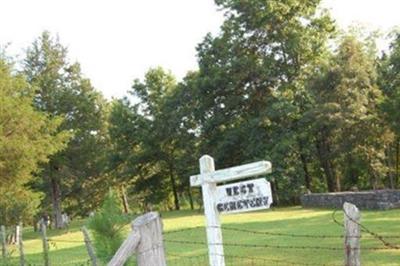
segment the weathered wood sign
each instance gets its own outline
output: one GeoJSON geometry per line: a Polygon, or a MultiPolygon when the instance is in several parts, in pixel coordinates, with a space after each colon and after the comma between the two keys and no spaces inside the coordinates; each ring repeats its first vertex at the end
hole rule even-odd
{"type": "MultiPolygon", "coordinates": [[[[214,161],[211,156],[205,155],[200,158],[200,175],[195,175],[190,177],[191,186],[201,186],[202,190],[203,202],[207,228],[206,226],[210,266],[225,266],[224,254],[221,229],[220,224],[218,205],[223,213],[225,207],[230,208],[222,201],[218,201],[218,192],[217,183],[230,181],[267,174],[271,172],[271,163],[267,161],[262,161],[215,171],[214,161]]],[[[232,198],[240,195],[245,196],[245,194],[252,197],[256,188],[254,183],[240,182],[236,184],[242,183],[243,185],[229,184],[221,194],[225,193],[232,198]]],[[[245,206],[246,203],[236,203],[234,208],[232,204],[232,212],[247,211],[249,208],[238,210],[239,206],[245,206]]],[[[271,196],[268,200],[260,202],[256,200],[253,204],[268,205],[268,203],[273,201],[271,196]]],[[[272,194],[265,192],[264,195],[267,196],[272,194]]],[[[224,190],[224,185],[218,189],[224,190]]],[[[246,201],[248,205],[251,203],[246,201]]]]}
{"type": "Polygon", "coordinates": [[[257,179],[225,185],[217,186],[216,207],[219,213],[234,213],[250,211],[254,211],[269,208],[272,203],[272,196],[270,183],[264,178],[257,179]]]}

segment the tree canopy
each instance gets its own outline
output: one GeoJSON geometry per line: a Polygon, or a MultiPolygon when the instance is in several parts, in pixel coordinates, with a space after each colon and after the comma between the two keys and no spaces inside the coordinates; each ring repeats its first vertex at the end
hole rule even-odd
{"type": "Polygon", "coordinates": [[[320,0],[268,0],[215,0],[216,5],[226,14],[218,35],[207,34],[197,46],[198,69],[187,73],[183,80],[177,80],[171,72],[161,67],[147,69],[143,79],[135,79],[126,96],[120,99],[105,100],[82,73],[79,63],[69,62],[67,50],[58,38],[45,31],[28,48],[19,69],[9,62],[4,51],[0,53],[0,190],[16,199],[30,198],[19,205],[14,201],[0,200],[0,210],[8,223],[21,219],[40,201],[42,210],[52,210],[56,227],[60,227],[61,211],[66,210],[74,215],[85,215],[98,207],[109,188],[115,189],[114,201],[122,201],[125,212],[156,208],[167,210],[202,206],[199,190],[190,188],[189,176],[198,172],[198,158],[206,153],[215,158],[217,169],[259,160],[271,160],[274,173],[266,178],[271,182],[276,204],[296,204],[303,193],[351,190],[362,190],[400,187],[400,35],[394,32],[390,49],[380,54],[376,51],[373,37],[364,38],[355,31],[341,32],[326,10],[321,9],[320,0]]]}
{"type": "Polygon", "coordinates": [[[35,87],[33,104],[36,109],[46,113],[51,117],[59,117],[63,118],[58,130],[68,132],[71,136],[67,146],[61,151],[53,155],[40,173],[41,178],[34,185],[37,189],[46,191],[46,199],[52,204],[54,218],[57,227],[61,226],[61,215],[62,209],[69,209],[78,214],[82,214],[97,206],[99,198],[94,194],[102,194],[101,185],[96,189],[92,187],[99,183],[102,176],[107,140],[105,125],[105,110],[106,103],[100,94],[94,89],[89,80],[83,77],[78,63],[68,63],[67,49],[61,45],[58,39],[52,37],[48,32],[44,32],[28,49],[23,65],[23,71],[29,83],[35,87]]]}

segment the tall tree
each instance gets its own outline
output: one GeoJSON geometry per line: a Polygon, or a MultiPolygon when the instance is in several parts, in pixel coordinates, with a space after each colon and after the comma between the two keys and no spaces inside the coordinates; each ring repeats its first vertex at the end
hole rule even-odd
{"type": "Polygon", "coordinates": [[[105,131],[103,112],[105,102],[100,94],[94,90],[89,80],[82,76],[79,64],[70,64],[67,59],[67,49],[61,45],[58,39],[52,38],[48,32],[44,32],[32,45],[28,50],[24,63],[24,71],[29,83],[36,88],[34,100],[34,106],[39,110],[45,112],[51,117],[61,116],[63,120],[59,130],[69,131],[72,137],[66,149],[52,156],[41,175],[43,180],[38,186],[47,191],[46,195],[51,199],[55,224],[57,228],[62,226],[61,217],[63,197],[70,199],[71,204],[83,210],[92,207],[90,199],[96,197],[89,197],[92,192],[91,188],[101,175],[102,170],[101,163],[104,157],[105,131]]]}
{"type": "Polygon", "coordinates": [[[212,154],[220,167],[227,166],[263,158],[272,160],[275,167],[275,187],[278,181],[297,190],[307,180],[306,185],[311,184],[308,153],[309,138],[303,134],[304,131],[299,121],[309,104],[309,96],[305,86],[308,75],[326,51],[326,43],[334,28],[329,16],[317,8],[320,1],[261,1],[217,0],[216,3],[226,11],[226,18],[219,35],[215,37],[208,35],[198,47],[199,65],[199,73],[198,82],[194,85],[193,100],[196,107],[195,113],[200,125],[202,145],[201,152],[212,154]]]}
{"type": "Polygon", "coordinates": [[[381,97],[381,93],[376,84],[375,58],[367,53],[365,45],[352,36],[346,36],[340,43],[337,53],[329,60],[325,66],[321,65],[319,73],[315,73],[314,82],[309,86],[312,88],[315,104],[304,117],[312,123],[311,131],[315,136],[315,142],[318,160],[326,178],[326,183],[329,191],[340,191],[344,182],[345,188],[350,188],[353,184],[366,188],[376,188],[382,185],[382,181],[385,174],[384,160],[385,136],[386,128],[382,124],[379,116],[378,107],[381,97]]]}
{"type": "Polygon", "coordinates": [[[33,91],[21,74],[14,74],[11,63],[6,62],[0,55],[0,191],[3,196],[0,202],[1,222],[4,224],[17,223],[22,220],[26,221],[27,217],[36,211],[38,195],[34,194],[25,187],[27,183],[31,181],[34,173],[38,173],[40,169],[39,163],[44,163],[48,161],[48,157],[64,148],[69,136],[67,132],[57,130],[63,120],[59,117],[50,118],[46,113],[35,110],[32,105],[33,91]]]}
{"type": "Polygon", "coordinates": [[[379,71],[379,84],[384,94],[385,98],[381,105],[384,117],[395,134],[392,144],[388,149],[388,156],[389,160],[388,164],[390,168],[389,175],[392,181],[392,188],[398,187],[400,180],[400,34],[396,32],[395,37],[390,46],[389,54],[384,54],[381,60],[379,71]]]}
{"type": "Polygon", "coordinates": [[[132,104],[126,99],[115,102],[110,117],[110,133],[114,146],[114,169],[118,170],[118,175],[130,178],[134,176],[132,184],[137,194],[140,190],[143,195],[143,202],[158,203],[171,195],[173,206],[177,211],[180,207],[180,194],[186,191],[189,197],[189,201],[193,203],[188,182],[188,177],[184,175],[185,171],[183,165],[188,162],[194,153],[188,153],[190,146],[194,139],[194,134],[189,132],[187,124],[188,120],[183,117],[186,109],[182,101],[185,96],[183,92],[183,87],[178,87],[173,75],[160,68],[151,69],[146,73],[144,81],[135,80],[131,93],[141,101],[136,104],[132,104]]]}

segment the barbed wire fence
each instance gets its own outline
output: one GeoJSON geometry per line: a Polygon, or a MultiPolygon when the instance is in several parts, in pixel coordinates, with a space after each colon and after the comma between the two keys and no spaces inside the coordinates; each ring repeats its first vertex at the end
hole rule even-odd
{"type": "MultiPolygon", "coordinates": [[[[395,241],[400,240],[400,235],[396,234],[390,235],[383,235],[352,219],[345,211],[341,210],[348,219],[360,226],[362,234],[358,235],[330,234],[302,234],[257,230],[226,225],[219,227],[226,236],[242,234],[247,236],[246,243],[231,240],[223,243],[225,254],[213,254],[219,256],[224,256],[226,265],[238,266],[285,265],[314,266],[316,265],[327,266],[343,265],[343,255],[344,251],[343,242],[344,238],[356,238],[369,241],[359,249],[365,252],[400,251],[400,245],[395,241]],[[322,263],[318,261],[314,262],[312,258],[305,263],[303,259],[295,259],[298,250],[305,252],[311,256],[325,256],[326,262],[322,263]],[[305,244],[282,244],[277,242],[285,242],[285,239],[297,239],[305,244]],[[325,240],[334,240],[333,245],[325,245],[325,240]],[[306,244],[308,239],[319,244],[314,245],[306,244]],[[282,256],[275,256],[282,253],[282,256]],[[251,242],[256,239],[256,243],[251,242]],[[238,255],[243,253],[247,255],[238,255]]],[[[205,238],[206,226],[197,226],[163,232],[163,239],[165,246],[168,265],[184,266],[209,265],[208,243],[205,238]],[[205,240],[198,240],[201,236],[205,240]],[[177,254],[176,250],[183,250],[177,254]]],[[[49,258],[51,265],[92,265],[92,261],[84,249],[85,240],[67,240],[49,237],[47,241],[51,251],[49,258]],[[68,260],[58,258],[57,251],[60,245],[65,243],[80,244],[79,247],[71,249],[67,252],[63,249],[63,258],[68,257],[68,260]]],[[[7,258],[3,257],[0,265],[20,265],[19,257],[9,253],[7,258]]],[[[44,265],[43,257],[39,256],[34,257],[28,256],[25,260],[25,265],[44,265]]],[[[333,210],[330,221],[339,226],[344,227],[343,223],[336,218],[338,210],[333,210]]],[[[140,253],[142,254],[154,249],[158,250],[159,246],[155,246],[140,253]]],[[[129,265],[135,265],[135,259],[131,259],[129,265]]],[[[400,252],[399,257],[394,263],[400,263],[400,252]]],[[[222,245],[217,242],[210,245],[222,245]]],[[[8,251],[10,253],[18,251],[8,251]]]]}
{"type": "MultiPolygon", "coordinates": [[[[208,245],[223,245],[227,252],[224,256],[227,265],[325,265],[343,265],[343,257],[344,251],[343,242],[345,238],[354,238],[368,240],[368,245],[361,247],[359,251],[368,252],[395,251],[400,250],[400,246],[392,241],[400,239],[400,235],[384,235],[377,233],[351,218],[344,210],[344,215],[353,222],[360,226],[362,234],[358,235],[330,234],[300,234],[253,230],[230,226],[210,227],[199,226],[177,230],[169,231],[164,233],[164,242],[167,243],[180,245],[183,247],[188,245],[201,246],[206,250],[208,245]],[[205,241],[192,240],[188,239],[190,231],[202,230],[204,232],[208,228],[220,228],[222,232],[239,233],[250,235],[263,236],[262,242],[259,240],[255,243],[224,242],[223,244],[217,243],[208,243],[205,241]],[[271,254],[271,251],[275,254],[280,251],[284,254],[298,250],[309,251],[311,256],[318,254],[318,256],[325,256],[326,260],[329,261],[327,254],[321,252],[333,251],[336,262],[327,263],[315,262],[303,262],[298,260],[276,259],[270,256],[266,256],[258,257],[250,255],[252,249],[264,250],[264,254],[271,254]],[[281,238],[312,239],[318,241],[319,245],[303,245],[273,244],[268,240],[272,239],[281,238]],[[233,247],[239,249],[246,249],[247,256],[232,254],[228,250],[233,247]],[[326,246],[320,245],[323,241],[329,239],[342,240],[334,246],[326,246]],[[184,239],[171,239],[170,236],[184,234],[184,239]],[[373,246],[371,241],[375,242],[373,246]]],[[[177,254],[166,253],[179,263],[174,265],[208,265],[208,252],[193,257],[192,255],[184,256],[177,254]],[[201,260],[204,264],[199,264],[193,263],[193,260],[201,260]]],[[[338,222],[335,216],[338,210],[332,211],[332,221],[341,227],[344,227],[343,223],[338,222]]],[[[396,262],[400,263],[400,252],[396,262]]]]}

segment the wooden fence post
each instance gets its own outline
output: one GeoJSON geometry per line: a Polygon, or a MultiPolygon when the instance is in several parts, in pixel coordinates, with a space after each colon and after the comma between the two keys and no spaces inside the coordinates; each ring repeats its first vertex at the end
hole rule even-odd
{"type": "Polygon", "coordinates": [[[161,218],[157,212],[151,212],[135,219],[132,224],[133,231],[129,235],[108,264],[108,266],[122,266],[125,262],[133,253],[137,252],[137,266],[166,266],[166,261],[163,243],[162,226],[161,218]]]}
{"type": "Polygon", "coordinates": [[[138,266],[150,266],[148,265],[166,266],[166,261],[164,248],[163,241],[163,228],[161,218],[157,212],[151,212],[146,214],[135,219],[132,226],[140,232],[140,241],[137,248],[137,260],[138,266]]]}
{"type": "MultiPolygon", "coordinates": [[[[133,228],[133,230],[128,236],[127,238],[122,244],[111,260],[107,265],[108,266],[122,266],[136,251],[138,244],[140,240],[140,235],[139,231],[133,228]]],[[[132,226],[133,227],[133,223],[132,226]]]]}
{"type": "Polygon", "coordinates": [[[344,238],[345,252],[345,266],[361,266],[360,259],[360,224],[359,226],[361,215],[357,207],[350,203],[345,202],[343,206],[344,214],[345,240],[344,238]]]}
{"type": "Polygon", "coordinates": [[[2,258],[5,259],[6,259],[7,255],[7,250],[6,233],[6,229],[4,225],[2,225],[1,224],[0,229],[2,248],[2,258]]]}
{"type": "Polygon", "coordinates": [[[48,250],[48,241],[46,233],[46,227],[45,223],[41,222],[43,223],[40,224],[42,237],[43,247],[43,251],[44,265],[46,266],[50,266],[48,250]]]}
{"type": "Polygon", "coordinates": [[[25,265],[25,259],[23,243],[22,228],[22,224],[21,222],[18,226],[17,224],[16,231],[17,240],[20,256],[20,265],[23,266],[25,265]]]}
{"type": "Polygon", "coordinates": [[[97,260],[94,249],[92,245],[91,239],[90,238],[89,233],[86,227],[84,225],[81,229],[84,236],[84,240],[86,247],[88,253],[92,263],[92,266],[97,266],[97,260]]]}
{"type": "Polygon", "coordinates": [[[15,232],[14,239],[13,243],[17,245],[18,247],[19,243],[19,238],[20,230],[19,225],[16,225],[15,228],[15,232]]]}

